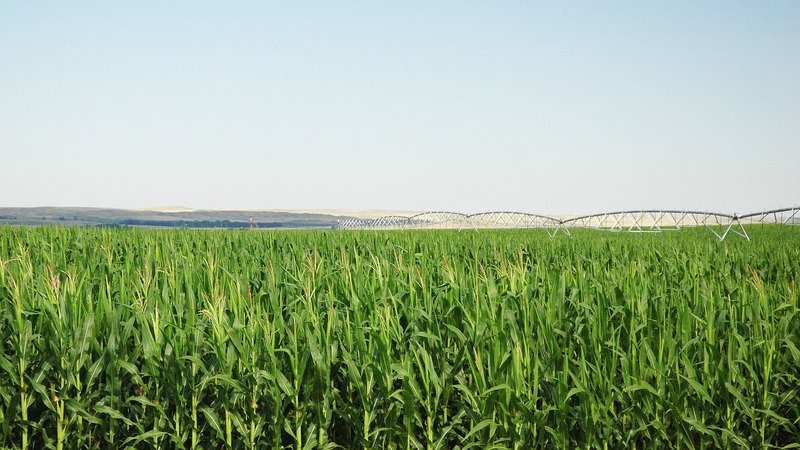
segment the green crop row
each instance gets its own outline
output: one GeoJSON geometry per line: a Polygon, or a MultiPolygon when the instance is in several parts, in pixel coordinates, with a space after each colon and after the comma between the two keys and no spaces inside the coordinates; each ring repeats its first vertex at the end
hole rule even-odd
{"type": "Polygon", "coordinates": [[[274,232],[0,227],[0,447],[21,448],[539,448],[649,448],[790,447],[800,441],[800,319],[796,278],[800,272],[800,227],[749,227],[752,240],[717,241],[701,229],[641,236],[574,230],[578,237],[550,239],[542,230],[508,231],[274,232]]]}

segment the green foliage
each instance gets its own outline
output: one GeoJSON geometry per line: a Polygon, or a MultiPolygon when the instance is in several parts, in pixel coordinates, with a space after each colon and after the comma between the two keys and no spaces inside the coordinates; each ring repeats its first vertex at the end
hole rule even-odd
{"type": "Polygon", "coordinates": [[[257,232],[0,227],[0,448],[450,448],[791,447],[800,437],[800,316],[796,278],[800,271],[800,228],[766,226],[747,229],[754,241],[716,241],[701,229],[654,235],[629,235],[576,230],[573,237],[548,238],[544,231],[257,232]]]}

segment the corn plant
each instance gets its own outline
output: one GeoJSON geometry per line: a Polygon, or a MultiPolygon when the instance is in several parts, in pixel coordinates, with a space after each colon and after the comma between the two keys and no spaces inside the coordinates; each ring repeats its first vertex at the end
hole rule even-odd
{"type": "Polygon", "coordinates": [[[0,448],[384,448],[407,449],[472,448],[796,448],[800,437],[800,311],[796,282],[800,269],[800,233],[796,227],[759,226],[747,228],[752,240],[717,242],[701,230],[639,235],[582,231],[551,239],[542,230],[333,232],[327,231],[242,231],[0,227],[0,448]]]}

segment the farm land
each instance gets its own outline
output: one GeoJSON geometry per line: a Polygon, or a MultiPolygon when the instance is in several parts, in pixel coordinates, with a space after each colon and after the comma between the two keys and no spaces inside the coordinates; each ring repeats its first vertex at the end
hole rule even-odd
{"type": "Polygon", "coordinates": [[[701,229],[634,235],[578,229],[551,239],[543,230],[311,231],[164,230],[0,226],[0,448],[66,448],[649,448],[790,447],[800,440],[800,318],[796,277],[800,274],[800,228],[768,225],[747,227],[751,240],[718,240],[701,229]]]}

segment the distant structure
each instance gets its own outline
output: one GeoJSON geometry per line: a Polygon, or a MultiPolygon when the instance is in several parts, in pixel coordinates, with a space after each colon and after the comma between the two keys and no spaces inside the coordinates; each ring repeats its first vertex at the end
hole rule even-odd
{"type": "Polygon", "coordinates": [[[256,228],[256,223],[255,225],[254,219],[255,218],[251,217],[249,219],[249,227],[251,230],[256,228]]]}
{"type": "Polygon", "coordinates": [[[608,212],[560,219],[538,214],[506,211],[484,212],[469,215],[457,212],[441,211],[426,212],[410,216],[386,216],[373,219],[348,218],[338,220],[337,229],[345,230],[430,229],[540,228],[545,230],[551,238],[560,231],[569,236],[571,228],[587,228],[615,232],[650,233],[677,230],[688,227],[706,227],[722,242],[731,233],[750,241],[744,226],[746,224],[767,224],[800,225],[800,206],[756,212],[742,215],[714,212],[683,210],[631,210],[608,212]]]}

